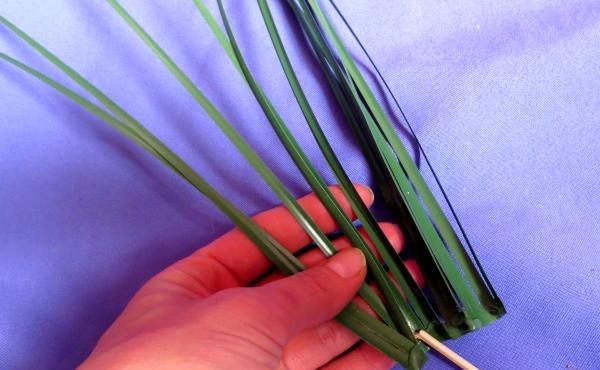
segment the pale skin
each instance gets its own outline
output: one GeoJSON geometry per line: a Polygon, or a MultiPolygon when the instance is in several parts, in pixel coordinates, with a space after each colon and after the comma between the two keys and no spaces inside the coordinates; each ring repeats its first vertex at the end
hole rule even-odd
{"type": "MultiPolygon", "coordinates": [[[[393,361],[365,343],[333,318],[353,299],[366,274],[364,255],[345,238],[337,238],[334,243],[340,252],[327,261],[319,250],[312,249],[298,256],[309,269],[288,278],[277,272],[268,273],[272,266],[255,245],[239,230],[234,229],[187,257],[171,265],[148,281],[134,296],[120,316],[104,334],[91,354],[80,366],[80,370],[144,369],[203,370],[259,369],[296,370],[386,370],[393,366],[393,361]]],[[[310,239],[285,208],[277,207],[257,215],[253,219],[289,250],[295,253],[310,243],[310,239]]],[[[334,232],[338,227],[313,193],[298,200],[325,233],[334,232]]],[[[381,222],[382,229],[396,250],[403,248],[403,236],[396,226],[381,222]]],[[[348,215],[354,219],[354,214],[339,188],[331,187],[332,191],[348,215]]],[[[369,206],[373,203],[373,193],[366,186],[356,185],[364,202],[369,206]]],[[[406,261],[407,266],[419,284],[424,283],[413,261],[406,261]]]]}

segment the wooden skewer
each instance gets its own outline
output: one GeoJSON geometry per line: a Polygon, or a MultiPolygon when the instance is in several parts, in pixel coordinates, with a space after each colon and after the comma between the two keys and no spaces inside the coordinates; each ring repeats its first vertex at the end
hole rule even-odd
{"type": "Polygon", "coordinates": [[[479,369],[445,345],[432,336],[428,333],[423,330],[420,330],[415,334],[416,338],[423,342],[427,345],[441,354],[462,369],[467,370],[479,370],[479,369]]]}

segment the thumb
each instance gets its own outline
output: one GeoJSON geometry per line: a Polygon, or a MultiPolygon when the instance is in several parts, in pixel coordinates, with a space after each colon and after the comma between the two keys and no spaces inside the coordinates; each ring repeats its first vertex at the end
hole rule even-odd
{"type": "Polygon", "coordinates": [[[351,248],[340,252],[328,259],[324,265],[316,266],[294,275],[276,281],[256,289],[254,298],[258,299],[262,302],[260,311],[257,316],[252,318],[255,327],[261,327],[265,334],[283,346],[300,331],[313,327],[330,320],[342,310],[356,294],[366,276],[366,267],[365,258],[361,251],[355,248],[351,248]]]}

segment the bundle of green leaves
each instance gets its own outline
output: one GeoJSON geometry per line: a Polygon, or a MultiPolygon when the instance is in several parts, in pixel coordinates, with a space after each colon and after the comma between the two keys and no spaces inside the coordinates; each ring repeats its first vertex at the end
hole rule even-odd
{"type": "MultiPolygon", "coordinates": [[[[315,168],[251,72],[237,43],[222,2],[218,0],[221,25],[213,16],[203,0],[194,0],[200,14],[236,68],[244,78],[280,140],[306,180],[351,242],[365,254],[370,277],[382,295],[365,283],[359,293],[379,317],[373,316],[351,302],[336,318],[366,341],[408,369],[420,369],[426,360],[427,348],[415,333],[424,330],[440,340],[457,337],[494,321],[505,313],[503,305],[485,274],[451,205],[449,209],[456,221],[461,237],[457,234],[380,104],[323,9],[317,0],[286,0],[295,15],[298,32],[303,32],[344,117],[354,133],[388,205],[395,213],[427,283],[426,292],[420,289],[362,201],[318,122],[291,63],[266,0],[256,0],[283,70],[308,126],[349,202],[382,259],[381,263],[332,194],[323,178],[315,168]]],[[[96,99],[96,103],[14,58],[0,52],[0,58],[46,83],[100,118],[147,151],[206,196],[246,234],[283,273],[293,274],[304,269],[303,264],[249,217],[223,196],[167,146],[120,106],[85,78],[8,20],[0,16],[0,22],[68,76],[96,99]]],[[[278,197],[326,256],[336,254],[335,247],[297,202],[291,193],[225,117],[166,52],[116,0],[107,0],[128,25],[155,54],[243,155],[278,197]]],[[[373,67],[387,87],[374,62],[373,67]]]]}

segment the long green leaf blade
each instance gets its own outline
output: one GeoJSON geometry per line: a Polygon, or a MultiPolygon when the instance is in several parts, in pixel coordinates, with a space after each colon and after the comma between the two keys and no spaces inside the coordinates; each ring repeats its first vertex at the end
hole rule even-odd
{"type": "MultiPolygon", "coordinates": [[[[438,177],[431,164],[429,159],[422,146],[413,128],[387,82],[367,50],[339,9],[333,0],[330,0],[330,2],[366,56],[390,95],[403,118],[416,142],[416,143],[433,175],[436,182],[460,230],[470,251],[474,261],[484,281],[487,286],[494,301],[493,305],[499,308],[499,312],[505,312],[504,307],[480,262],[458,217],[438,177]]],[[[445,222],[443,226],[447,235],[454,232],[450,224],[445,222]]]]}
{"type": "Polygon", "coordinates": [[[117,12],[148,46],[211,118],[261,176],[287,207],[299,223],[319,246],[330,255],[335,253],[335,249],[329,240],[300,206],[291,194],[257,154],[226,119],[222,114],[183,71],[168,55],[159,45],[116,0],[107,0],[117,12]]]}
{"type": "MultiPolygon", "coordinates": [[[[159,159],[175,172],[184,178],[222,210],[265,254],[281,271],[287,274],[293,274],[304,269],[302,263],[298,260],[252,220],[220,194],[163,144],[157,148],[152,146],[145,137],[138,135],[114,117],[92,102],[51,78],[5,54],[0,53],[0,58],[37,78],[71,99],[112,126],[159,159]]],[[[425,353],[426,349],[395,332],[353,304],[349,304],[336,318],[356,333],[364,340],[382,351],[408,369],[418,370],[426,360],[425,353]]]]}
{"type": "MultiPolygon", "coordinates": [[[[314,11],[305,0],[300,1],[288,1],[307,35],[320,62],[345,116],[349,122],[355,122],[355,117],[361,117],[362,124],[355,123],[351,125],[360,140],[365,141],[361,130],[373,131],[371,135],[383,134],[383,139],[379,139],[379,144],[372,138],[361,144],[369,161],[378,176],[383,175],[388,181],[392,181],[397,190],[387,191],[383,188],[385,195],[395,197],[405,194],[414,193],[412,181],[407,183],[395,178],[403,175],[405,168],[395,168],[391,160],[398,161],[395,153],[379,148],[389,145],[385,132],[381,132],[376,117],[366,105],[366,100],[345,64],[348,61],[333,55],[313,16],[314,11]],[[375,122],[376,133],[368,121],[375,122]],[[348,103],[353,106],[350,111],[345,107],[348,103]],[[403,189],[398,186],[402,184],[408,184],[403,189]],[[376,154],[380,159],[369,157],[376,154]]],[[[454,264],[445,264],[450,274],[461,279],[455,280],[449,279],[431,253],[433,246],[437,255],[447,255],[446,247],[437,234],[437,229],[429,235],[424,235],[429,241],[428,252],[424,254],[422,249],[416,250],[421,254],[428,257],[429,261],[424,265],[427,279],[436,298],[436,303],[445,310],[444,316],[450,319],[448,328],[450,336],[460,335],[460,331],[456,332],[454,325],[459,325],[466,320],[459,318],[464,315],[462,305],[466,303],[467,310],[472,309],[468,316],[474,320],[466,319],[469,326],[465,330],[470,330],[496,319],[493,308],[490,313],[482,309],[481,305],[473,296],[470,286],[464,284],[462,275],[454,264]],[[454,294],[459,294],[460,302],[453,298],[454,294]],[[448,303],[455,301],[452,310],[448,303]]],[[[421,199],[416,198],[416,202],[411,202],[411,208],[417,207],[416,211],[411,209],[409,213],[422,212],[421,199]]],[[[429,222],[427,213],[423,213],[425,223],[429,222]]],[[[408,234],[412,235],[412,229],[408,228],[408,234]]],[[[415,227],[417,225],[409,218],[415,227]]],[[[451,261],[453,257],[447,257],[451,261]]]]}
{"type": "Polygon", "coordinates": [[[259,246],[269,246],[262,251],[271,257],[275,264],[283,271],[290,274],[303,269],[303,265],[288,251],[280,245],[251,219],[238,209],[213,188],[178,156],[156,138],[150,142],[147,135],[142,136],[137,134],[124,124],[95,104],[63,85],[21,62],[5,54],[0,53],[0,58],[35,77],[74,101],[93,114],[103,120],[156,157],[181,176],[209,199],[230,218],[259,246]],[[160,143],[156,147],[154,143],[160,143]]]}
{"type": "Polygon", "coordinates": [[[390,279],[383,268],[335,199],[329,190],[324,181],[314,168],[300,146],[295,139],[252,75],[243,57],[230,27],[222,2],[218,0],[219,8],[228,37],[244,76],[275,131],[304,176],[332,215],[355,246],[359,247],[366,256],[370,271],[374,275],[375,279],[388,303],[387,307],[395,323],[401,326],[405,335],[410,336],[418,329],[422,328],[419,322],[413,317],[413,313],[403,299],[399,291],[390,279]]]}
{"type": "MultiPolygon", "coordinates": [[[[282,201],[299,223],[326,255],[330,256],[336,252],[335,248],[331,242],[310,217],[299,205],[296,200],[275,175],[228,121],[183,71],[158,44],[116,0],[108,0],[115,10],[149,47],[165,65],[190,94],[208,114],[229,139],[244,156],[282,201]]],[[[382,317],[387,318],[388,316],[381,302],[368,285],[364,285],[360,291],[362,295],[382,317]]]]}
{"type": "Polygon", "coordinates": [[[388,267],[406,295],[409,302],[424,326],[430,330],[430,326],[437,322],[437,317],[431,306],[417,285],[399,257],[383,233],[371,212],[367,209],[356,191],[351,185],[352,183],[342,166],[320,126],[312,109],[301,87],[290,61],[271,14],[268,4],[266,0],[258,0],[263,17],[282,67],[311,131],[342,188],[346,197],[350,202],[358,217],[388,267]]]}
{"type": "MultiPolygon", "coordinates": [[[[323,26],[327,34],[332,40],[345,66],[358,88],[388,141],[393,148],[409,177],[413,185],[423,200],[444,239],[463,271],[478,297],[485,303],[490,303],[494,301],[494,297],[490,297],[486,284],[478,273],[476,268],[459,241],[452,227],[445,216],[441,208],[406,149],[393,128],[391,123],[368,86],[338,35],[316,0],[308,0],[312,10],[323,26]]],[[[464,298],[468,300],[466,292],[464,298]]]]}

